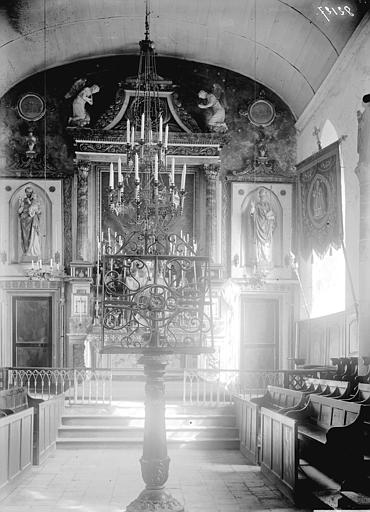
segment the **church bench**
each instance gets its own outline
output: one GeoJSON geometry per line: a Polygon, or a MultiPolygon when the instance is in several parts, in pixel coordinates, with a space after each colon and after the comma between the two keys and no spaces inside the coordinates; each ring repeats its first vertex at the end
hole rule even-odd
{"type": "Polygon", "coordinates": [[[287,412],[286,416],[298,420],[298,434],[300,450],[300,457],[308,461],[339,482],[351,480],[358,469],[362,467],[364,456],[364,421],[370,419],[370,407],[361,404],[319,395],[311,394],[307,403],[302,409],[287,412]]]}
{"type": "Polygon", "coordinates": [[[310,394],[313,393],[340,399],[349,397],[353,388],[352,382],[346,381],[340,381],[324,379],[308,378],[306,381],[306,387],[303,391],[310,394]]]}
{"type": "Polygon", "coordinates": [[[347,401],[351,401],[360,403],[368,405],[370,405],[370,384],[364,383],[359,383],[356,391],[353,395],[346,399],[347,401]]]}
{"type": "Polygon", "coordinates": [[[261,408],[261,471],[278,486],[280,490],[298,504],[300,498],[305,489],[311,487],[304,484],[311,474],[322,475],[323,480],[330,479],[343,489],[358,489],[360,481],[364,482],[366,450],[364,440],[364,432],[370,413],[369,407],[365,405],[352,403],[316,395],[310,395],[310,400],[302,411],[293,411],[284,415],[265,408],[261,408]],[[306,468],[313,468],[309,472],[306,468]]]}
{"type": "Polygon", "coordinates": [[[31,407],[0,418],[0,497],[6,496],[14,487],[19,479],[27,469],[31,468],[33,453],[33,435],[34,409],[31,407]]]}
{"type": "Polygon", "coordinates": [[[38,399],[33,398],[28,395],[27,388],[23,387],[16,387],[0,391],[0,416],[4,416],[25,410],[29,407],[37,406],[38,402],[39,403],[43,401],[38,399]]]}
{"type": "Polygon", "coordinates": [[[234,396],[233,398],[236,409],[237,425],[240,435],[240,450],[243,454],[251,463],[259,463],[260,413],[261,407],[265,407],[283,412],[296,407],[302,408],[308,398],[302,392],[275,386],[268,386],[265,395],[251,399],[247,399],[240,396],[234,396]]]}
{"type": "Polygon", "coordinates": [[[38,465],[44,460],[49,451],[55,448],[56,444],[56,435],[61,419],[61,415],[64,407],[65,395],[60,394],[47,400],[37,399],[28,395],[27,388],[22,387],[0,391],[0,418],[13,415],[28,409],[33,409],[33,464],[38,465]]]}

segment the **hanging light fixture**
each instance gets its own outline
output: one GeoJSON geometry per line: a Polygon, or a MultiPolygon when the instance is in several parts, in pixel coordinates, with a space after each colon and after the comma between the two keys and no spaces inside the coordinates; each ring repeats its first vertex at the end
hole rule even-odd
{"type": "Polygon", "coordinates": [[[117,173],[114,163],[110,163],[109,200],[110,209],[117,215],[123,215],[134,204],[136,212],[136,222],[145,224],[147,230],[168,224],[174,217],[183,213],[186,176],[186,164],[183,165],[180,189],[175,185],[175,159],[171,158],[170,163],[167,156],[169,128],[168,123],[164,124],[164,109],[159,96],[159,78],[157,74],[154,42],[150,39],[149,12],[148,3],[146,7],[145,38],[139,42],[140,50],[139,66],[135,86],[135,97],[128,112],[126,124],[126,152],[127,158],[124,169],[121,157],[117,163],[117,173]],[[134,198],[131,196],[134,189],[134,198]]]}

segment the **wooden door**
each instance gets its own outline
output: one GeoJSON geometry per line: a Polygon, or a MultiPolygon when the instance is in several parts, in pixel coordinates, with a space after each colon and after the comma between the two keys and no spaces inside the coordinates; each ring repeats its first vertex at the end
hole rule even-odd
{"type": "Polygon", "coordinates": [[[279,303],[277,299],[250,297],[243,297],[241,304],[241,347],[240,370],[272,370],[278,368],[279,344],[279,303]]]}
{"type": "Polygon", "coordinates": [[[19,367],[49,367],[51,363],[52,329],[52,298],[45,296],[14,296],[12,304],[13,318],[12,326],[13,338],[13,365],[19,367]]]}

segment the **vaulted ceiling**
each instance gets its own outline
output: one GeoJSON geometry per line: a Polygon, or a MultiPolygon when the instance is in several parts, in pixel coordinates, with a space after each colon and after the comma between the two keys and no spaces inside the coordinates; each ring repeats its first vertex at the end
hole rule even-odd
{"type": "MultiPolygon", "coordinates": [[[[317,0],[151,0],[151,33],[159,55],[199,61],[226,68],[255,79],[275,92],[287,103],[296,117],[300,115],[332,67],[363,15],[353,0],[345,1],[350,10],[342,14],[325,11],[325,17],[318,7],[325,4],[317,0]]],[[[14,85],[28,76],[45,69],[84,59],[113,55],[138,53],[138,42],[143,36],[145,0],[2,0],[0,8],[0,97],[14,85]]]]}

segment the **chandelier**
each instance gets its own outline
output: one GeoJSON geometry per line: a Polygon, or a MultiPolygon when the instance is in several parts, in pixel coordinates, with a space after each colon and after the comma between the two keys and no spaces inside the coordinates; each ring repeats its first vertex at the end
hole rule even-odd
{"type": "Polygon", "coordinates": [[[171,158],[170,163],[167,155],[169,126],[164,123],[163,112],[159,95],[159,78],[157,74],[155,56],[155,47],[149,36],[149,12],[147,8],[145,26],[145,38],[140,41],[140,54],[138,72],[135,82],[135,97],[128,110],[126,125],[126,163],[120,157],[117,162],[117,173],[114,163],[110,163],[109,190],[109,204],[111,211],[118,215],[122,215],[134,208],[136,215],[136,223],[167,225],[174,217],[183,214],[184,203],[186,174],[186,163],[182,169],[180,190],[175,183],[175,159],[171,158]]]}
{"type": "Polygon", "coordinates": [[[186,164],[183,165],[178,187],[175,182],[175,159],[167,156],[169,131],[168,118],[164,118],[159,95],[159,78],[156,68],[154,45],[149,36],[149,12],[147,3],[144,39],[140,41],[140,56],[137,76],[135,80],[135,95],[127,110],[125,156],[110,164],[109,177],[109,207],[118,216],[128,214],[130,223],[125,233],[112,233],[110,229],[98,239],[98,256],[97,289],[100,295],[97,299],[96,310],[100,311],[100,320],[102,332],[102,353],[188,353],[197,354],[213,350],[211,298],[209,258],[199,254],[197,244],[190,235],[168,231],[172,220],[183,214],[184,207],[186,176],[186,164]]]}

